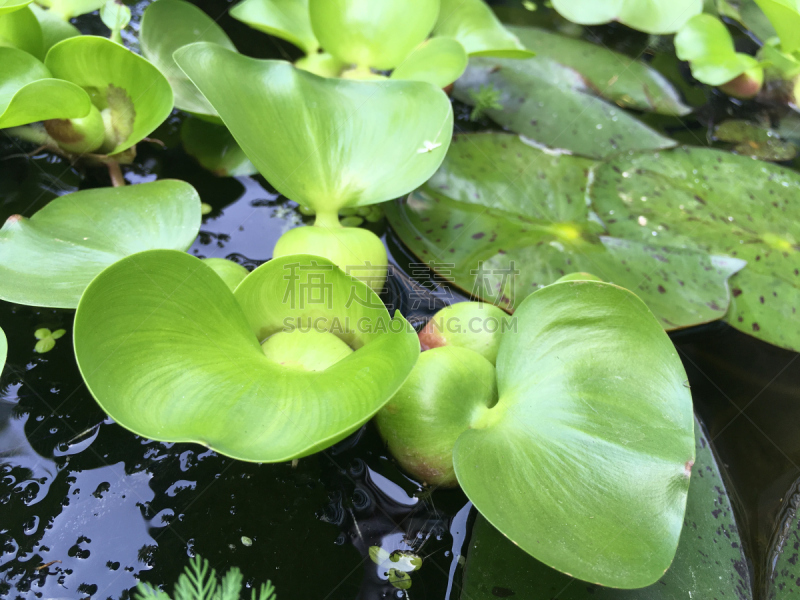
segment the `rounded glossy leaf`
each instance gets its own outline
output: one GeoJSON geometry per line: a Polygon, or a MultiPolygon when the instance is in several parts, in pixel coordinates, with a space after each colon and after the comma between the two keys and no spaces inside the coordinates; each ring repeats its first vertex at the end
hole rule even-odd
{"type": "Polygon", "coordinates": [[[313,54],[317,52],[319,45],[311,26],[308,0],[245,0],[230,8],[230,15],[235,18],[258,30],[285,40],[300,48],[307,54],[313,54]]]}
{"type": "Polygon", "coordinates": [[[8,0],[1,5],[0,6],[0,15],[9,13],[14,12],[30,4],[33,0],[8,0]]]}
{"type": "Polygon", "coordinates": [[[430,39],[424,42],[411,53],[391,74],[391,79],[399,79],[421,81],[427,82],[441,88],[448,86],[461,76],[467,65],[468,60],[464,48],[458,41],[448,38],[439,37],[430,39]]]}
{"type": "Polygon", "coordinates": [[[607,47],[534,27],[509,27],[510,31],[515,34],[525,46],[539,55],[552,59],[579,72],[597,94],[623,107],[672,115],[685,115],[691,110],[683,103],[678,92],[664,76],[644,62],[611,50],[607,47]]]}
{"type": "Polygon", "coordinates": [[[57,43],[65,39],[81,35],[81,32],[73,25],[56,14],[49,10],[41,8],[38,4],[31,4],[30,7],[39,22],[42,31],[44,56],[48,52],[51,47],[57,43]]]}
{"type": "Polygon", "coordinates": [[[203,259],[204,264],[212,268],[215,272],[225,283],[232,292],[250,272],[243,266],[230,260],[218,258],[203,259]]]}
{"type": "Polygon", "coordinates": [[[345,307],[352,289],[364,295],[372,292],[323,259],[304,255],[273,260],[255,270],[238,286],[234,295],[210,267],[188,254],[171,251],[152,251],[127,257],[102,272],[86,290],[76,313],[74,336],[77,361],[88,387],[101,406],[121,425],[147,438],[175,442],[198,442],[230,457],[257,462],[277,462],[308,455],[335,443],[362,425],[389,400],[411,371],[420,350],[413,330],[398,313],[393,321],[381,303],[372,309],[355,302],[345,307]],[[311,371],[282,365],[266,357],[259,342],[290,328],[300,318],[300,327],[291,334],[299,346],[313,342],[315,335],[304,336],[302,327],[322,329],[348,343],[356,351],[323,371],[311,371]]]}
{"type": "Polygon", "coordinates": [[[423,82],[386,80],[371,82],[322,78],[298,69],[283,61],[258,60],[242,56],[213,44],[199,43],[179,49],[175,55],[177,62],[216,109],[236,140],[258,169],[279,192],[297,202],[323,212],[331,212],[345,206],[357,206],[381,202],[409,192],[429,178],[444,158],[452,135],[453,117],[450,102],[442,90],[423,82]]]}
{"type": "Polygon", "coordinates": [[[93,36],[81,36],[64,40],[51,48],[44,62],[54,77],[75,83],[90,93],[93,103],[103,112],[106,123],[106,141],[101,151],[107,154],[116,154],[129,148],[148,135],[166,119],[173,107],[173,94],[169,83],[155,66],[122,46],[105,38],[93,36]]]}
{"type": "Polygon", "coordinates": [[[8,349],[6,336],[1,328],[0,331],[0,376],[4,367],[7,356],[7,349],[8,349]]]}
{"type": "Polygon", "coordinates": [[[666,34],[676,32],[692,17],[703,11],[703,0],[553,0],[553,6],[561,15],[573,22],[585,25],[597,25],[616,20],[635,29],[652,34],[666,34]]]}
{"type": "Polygon", "coordinates": [[[528,58],[534,54],[522,45],[515,35],[503,26],[486,3],[482,0],[442,0],[438,19],[434,29],[434,35],[454,38],[462,44],[468,55],[473,56],[479,55],[512,58],[528,58]]]}
{"type": "Polygon", "coordinates": [[[105,4],[106,0],[37,0],[37,3],[48,8],[60,16],[66,21],[83,14],[91,13],[101,8],[105,4]]]}
{"type": "Polygon", "coordinates": [[[324,49],[344,62],[363,67],[371,67],[382,70],[392,69],[400,65],[412,51],[416,47],[428,37],[433,28],[439,13],[439,0],[382,0],[378,3],[371,0],[308,0],[311,22],[315,35],[324,49]]]}
{"type": "Polygon", "coordinates": [[[17,48],[29,53],[40,60],[44,58],[44,51],[42,29],[35,15],[29,7],[23,7],[12,12],[0,13],[0,47],[7,46],[17,48]]]}
{"type": "Polygon", "coordinates": [[[684,524],[675,558],[671,566],[656,584],[640,589],[622,590],[585,584],[547,567],[512,544],[480,515],[473,529],[467,555],[462,600],[495,600],[498,596],[492,591],[500,589],[510,597],[534,600],[672,600],[736,598],[742,600],[753,600],[747,565],[732,507],[720,469],[714,457],[707,436],[695,420],[695,441],[696,461],[692,468],[684,524]]]}
{"type": "Polygon", "coordinates": [[[187,183],[170,179],[155,182],[116,188],[91,189],[62,196],[52,201],[29,219],[16,215],[9,218],[0,231],[0,299],[21,304],[75,309],[84,290],[91,280],[106,267],[127,255],[154,248],[185,250],[193,243],[201,223],[200,200],[194,189],[187,183]]]}
{"type": "Polygon", "coordinates": [[[800,347],[800,253],[800,205],[796,202],[800,189],[800,176],[796,172],[757,160],[711,149],[682,148],[669,152],[644,154],[616,159],[597,168],[589,196],[595,209],[611,234],[633,240],[658,240],[661,244],[705,251],[747,261],[747,266],[731,280],[733,298],[726,319],[733,327],[770,343],[797,351],[800,347]]]}
{"type": "Polygon", "coordinates": [[[755,0],[758,5],[766,15],[776,31],[780,39],[781,48],[784,52],[791,53],[800,50],[800,2],[797,0],[755,0]]]}
{"type": "Polygon", "coordinates": [[[214,20],[199,8],[189,2],[182,0],[158,0],[147,7],[143,14],[140,29],[140,43],[143,55],[149,60],[163,73],[171,85],[174,93],[176,108],[198,114],[217,116],[216,111],[177,65],[173,58],[173,54],[178,48],[195,42],[204,41],[211,42],[235,51],[235,47],[228,36],[214,20]]]}
{"type": "Polygon", "coordinates": [[[44,64],[29,54],[19,49],[0,47],[0,62],[3,66],[3,71],[0,75],[0,128],[12,127],[50,119],[81,118],[87,116],[92,106],[89,96],[83,89],[72,83],[54,78],[44,64]]]}
{"type": "Polygon", "coordinates": [[[496,360],[503,332],[513,329],[514,323],[511,317],[497,306],[480,302],[460,302],[439,310],[419,333],[420,343],[424,350],[440,347],[460,347],[468,349],[480,355],[494,365],[496,360]]]}
{"type": "Polygon", "coordinates": [[[592,583],[623,588],[643,587],[658,580],[673,560],[682,526],[694,449],[692,403],[681,362],[668,336],[644,304],[632,292],[604,283],[581,281],[550,285],[527,298],[515,313],[519,332],[503,336],[497,361],[498,403],[456,441],[454,463],[459,484],[483,516],[524,550],[551,567],[592,583]]]}
{"type": "Polygon", "coordinates": [[[754,57],[735,51],[733,39],[726,26],[716,17],[704,13],[691,18],[675,37],[676,55],[682,60],[689,61],[693,76],[700,82],[715,86],[721,85],[734,79],[746,71],[755,67],[759,63],[754,57]]]}
{"type": "Polygon", "coordinates": [[[181,138],[185,151],[196,159],[202,166],[218,176],[244,176],[257,174],[257,170],[233,137],[224,125],[209,122],[199,118],[186,118],[181,127],[181,138]]]}

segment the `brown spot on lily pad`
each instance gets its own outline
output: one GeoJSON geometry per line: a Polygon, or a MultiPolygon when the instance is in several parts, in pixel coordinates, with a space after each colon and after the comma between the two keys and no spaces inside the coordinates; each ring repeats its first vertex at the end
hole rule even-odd
{"type": "Polygon", "coordinates": [[[485,235],[485,233],[483,232],[479,232],[472,235],[472,239],[480,239],[484,237],[485,235]]]}

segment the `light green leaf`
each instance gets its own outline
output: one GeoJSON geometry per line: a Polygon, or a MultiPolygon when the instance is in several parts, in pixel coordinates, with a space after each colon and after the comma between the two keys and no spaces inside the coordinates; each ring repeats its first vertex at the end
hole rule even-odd
{"type": "Polygon", "coordinates": [[[356,430],[385,404],[410,373],[420,351],[415,333],[398,313],[393,321],[374,293],[320,257],[301,255],[272,260],[255,270],[238,286],[234,295],[212,269],[193,256],[175,251],[159,250],[131,255],[103,271],[86,289],[77,311],[74,331],[76,358],[88,387],[105,411],[120,424],[138,434],[156,440],[202,443],[225,455],[254,462],[280,462],[304,456],[328,447],[356,430]],[[279,364],[266,357],[260,343],[275,335],[292,336],[296,352],[301,352],[317,338],[306,339],[307,327],[314,327],[347,343],[355,352],[324,370],[314,371],[279,364]],[[377,303],[374,308],[348,301],[353,290],[377,303]],[[286,330],[300,319],[300,329],[286,330]]]}
{"type": "Polygon", "coordinates": [[[454,39],[438,37],[425,41],[410,54],[391,74],[392,79],[414,80],[427,82],[441,88],[448,86],[461,76],[467,65],[467,56],[462,45],[454,39]]]}
{"type": "Polygon", "coordinates": [[[29,54],[19,49],[0,47],[0,62],[4,68],[0,78],[0,128],[14,127],[48,119],[64,119],[85,117],[91,109],[91,100],[85,91],[73,83],[52,78],[52,75],[45,65],[29,54]]]}
{"type": "Polygon", "coordinates": [[[509,58],[528,58],[534,54],[523,46],[513,33],[504,27],[483,0],[442,0],[438,19],[434,29],[434,35],[454,38],[460,42],[470,56],[491,56],[509,58]]]}
{"type": "Polygon", "coordinates": [[[311,26],[308,0],[245,0],[230,8],[231,16],[262,32],[275,36],[290,42],[309,55],[317,52],[319,45],[311,26]]]}
{"type": "Polygon", "coordinates": [[[725,598],[753,599],[744,555],[732,508],[719,467],[713,455],[708,437],[695,420],[696,461],[692,469],[685,519],[675,559],[670,567],[657,583],[645,588],[634,590],[623,590],[599,587],[575,580],[542,564],[512,544],[481,516],[476,520],[467,554],[462,600],[496,600],[492,590],[499,587],[519,598],[530,600],[550,600],[556,596],[560,600],[671,600],[725,598]]]}
{"type": "Polygon", "coordinates": [[[184,251],[193,243],[200,226],[200,198],[190,185],[180,181],[163,180],[155,182],[117,188],[94,189],[76,192],[56,198],[29,219],[16,215],[10,217],[0,231],[0,299],[16,303],[37,306],[75,308],[84,290],[91,280],[106,267],[125,256],[152,248],[172,248],[184,251]]]}
{"type": "Polygon", "coordinates": [[[466,348],[482,356],[493,365],[495,364],[502,334],[513,326],[513,321],[502,309],[490,304],[479,302],[460,302],[441,309],[433,316],[419,333],[421,346],[425,350],[445,346],[466,348]]]}
{"type": "Polygon", "coordinates": [[[128,149],[148,135],[166,119],[173,107],[173,94],[169,83],[155,66],[122,46],[105,38],[93,36],[81,36],[64,40],[51,48],[44,62],[55,78],[72,82],[85,89],[91,95],[93,104],[102,112],[106,127],[106,139],[101,151],[107,154],[116,154],[128,149]]]}
{"type": "Polygon", "coordinates": [[[797,0],[756,0],[756,2],[763,11],[775,29],[780,39],[781,47],[784,52],[791,53],[800,50],[800,2],[797,0]]]}
{"type": "Polygon", "coordinates": [[[611,234],[633,240],[658,240],[659,244],[695,249],[746,260],[748,265],[731,280],[733,299],[726,319],[733,327],[770,343],[797,351],[800,347],[800,321],[795,317],[800,305],[800,207],[796,201],[800,188],[800,175],[793,171],[750,158],[710,149],[682,148],[670,152],[652,153],[616,159],[597,167],[590,193],[592,204],[611,234]]]}
{"type": "Polygon", "coordinates": [[[679,58],[690,62],[693,76],[700,81],[709,85],[718,86],[726,83],[758,65],[755,58],[746,54],[736,52],[732,37],[725,25],[716,17],[706,14],[702,14],[691,18],[675,37],[676,52],[679,58]]]}
{"type": "Polygon", "coordinates": [[[313,30],[322,47],[328,52],[344,62],[364,68],[370,67],[381,70],[393,69],[400,65],[413,50],[430,35],[439,13],[439,0],[384,0],[377,2],[370,0],[309,0],[309,11],[313,30]]]}
{"type": "Polygon", "coordinates": [[[44,54],[45,55],[53,45],[65,39],[81,35],[81,32],[74,26],[49,10],[41,8],[38,4],[32,3],[30,7],[39,22],[42,31],[44,54]]]}
{"type": "Polygon", "coordinates": [[[635,241],[603,236],[602,228],[590,216],[584,197],[591,161],[569,156],[555,156],[531,147],[518,137],[510,134],[475,134],[457,136],[440,170],[424,188],[404,202],[386,204],[386,215],[394,230],[415,255],[469,294],[511,310],[529,294],[571,272],[588,272],[630,290],[643,299],[668,331],[722,318],[729,306],[728,278],[743,267],[743,261],[709,256],[704,252],[666,247],[657,236],[635,241]]]}
{"type": "Polygon", "coordinates": [[[703,8],[703,0],[553,0],[553,7],[566,19],[584,25],[597,25],[616,20],[632,28],[651,34],[667,34],[676,32],[693,16],[701,13],[703,8]]]}
{"type": "Polygon", "coordinates": [[[206,265],[212,268],[215,272],[225,283],[232,292],[250,272],[243,266],[230,260],[217,258],[202,259],[206,265]]]}
{"type": "Polygon", "coordinates": [[[665,148],[675,145],[673,141],[659,134],[616,106],[611,105],[596,96],[579,73],[546,57],[535,57],[524,61],[473,57],[466,71],[456,83],[453,94],[459,100],[471,104],[475,101],[473,96],[483,87],[492,86],[500,92],[499,102],[503,109],[489,108],[485,111],[489,117],[500,125],[552,148],[564,148],[576,154],[597,158],[629,150],[665,148]]]}
{"type": "Polygon", "coordinates": [[[671,115],[684,115],[692,110],[683,103],[678,92],[666,78],[646,63],[613,51],[603,46],[534,27],[509,27],[525,46],[539,55],[550,58],[579,72],[597,94],[623,107],[671,115]]]}
{"type": "Polygon", "coordinates": [[[6,0],[0,7],[0,15],[2,15],[16,11],[30,4],[33,0],[6,0]]]}
{"type": "Polygon", "coordinates": [[[113,33],[118,32],[126,27],[129,23],[131,19],[131,10],[120,0],[109,0],[100,8],[100,17],[103,22],[113,33]]]}
{"type": "Polygon", "coordinates": [[[37,0],[37,3],[52,10],[56,14],[60,15],[65,21],[69,20],[80,15],[90,13],[100,9],[105,4],[106,0],[37,0]]]}
{"type": "Polygon", "coordinates": [[[720,16],[736,20],[763,42],[775,37],[777,33],[767,17],[754,0],[717,0],[718,11],[720,16]]]}
{"type": "Polygon", "coordinates": [[[41,61],[44,57],[44,51],[42,30],[38,20],[29,7],[23,7],[12,12],[0,13],[0,47],[7,46],[17,48],[29,53],[41,61]]]}
{"type": "Polygon", "coordinates": [[[800,520],[797,513],[797,508],[800,503],[800,495],[797,490],[797,480],[784,496],[768,552],[764,599],[769,600],[794,600],[797,596],[800,579],[800,562],[798,558],[800,554],[800,520]]]}
{"type": "Polygon", "coordinates": [[[228,36],[216,22],[198,7],[183,0],[158,0],[147,7],[143,14],[140,29],[140,41],[142,52],[164,75],[171,85],[174,93],[176,108],[197,114],[217,116],[216,111],[176,64],[172,55],[178,48],[196,42],[205,41],[214,43],[234,51],[235,47],[228,36]]]}
{"type": "Polygon", "coordinates": [[[0,327],[0,374],[1,376],[7,357],[7,352],[8,348],[6,336],[0,327]]]}
{"type": "Polygon", "coordinates": [[[442,90],[423,82],[385,80],[370,82],[321,78],[293,67],[285,62],[248,58],[212,44],[198,43],[179,49],[175,54],[176,61],[217,110],[236,140],[262,174],[282,195],[318,211],[332,212],[346,206],[359,206],[385,201],[408,192],[429,178],[443,159],[451,139],[453,118],[450,102],[442,90]]]}
{"type": "Polygon", "coordinates": [[[197,118],[187,118],[181,126],[181,139],[185,151],[196,159],[202,166],[218,176],[244,176],[257,174],[257,170],[225,126],[197,118]]]}
{"type": "Polygon", "coordinates": [[[458,482],[480,513],[524,550],[549,566],[584,580],[613,587],[636,588],[656,582],[672,562],[683,522],[690,468],[695,460],[691,396],[684,384],[687,378],[674,346],[648,308],[632,292],[604,283],[582,281],[553,284],[529,296],[515,313],[519,332],[503,336],[497,362],[498,402],[459,437],[454,450],[454,463],[458,482]]]}

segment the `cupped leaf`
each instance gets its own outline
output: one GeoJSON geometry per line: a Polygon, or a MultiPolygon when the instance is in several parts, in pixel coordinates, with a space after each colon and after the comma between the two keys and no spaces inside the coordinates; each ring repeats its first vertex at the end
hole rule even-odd
{"type": "Polygon", "coordinates": [[[12,12],[0,13],[0,47],[7,46],[17,48],[29,53],[40,60],[44,58],[44,51],[42,29],[35,15],[29,7],[23,7],[12,12]]]}
{"type": "Polygon", "coordinates": [[[222,279],[232,292],[250,272],[243,266],[230,260],[218,258],[203,259],[204,264],[212,268],[217,275],[222,279]]]}
{"type": "Polygon", "coordinates": [[[8,0],[1,5],[0,6],[0,15],[2,15],[19,10],[28,5],[33,1],[31,0],[8,0]]]}
{"type": "Polygon", "coordinates": [[[399,313],[393,321],[381,303],[368,307],[356,302],[346,305],[353,290],[374,302],[378,296],[321,258],[302,255],[273,260],[253,271],[232,293],[211,268],[188,254],[167,250],[141,253],[125,258],[105,270],[88,287],[77,310],[74,332],[76,355],[84,380],[97,401],[118,423],[140,435],[159,440],[202,443],[219,452],[238,459],[260,462],[277,462],[307,455],[330,445],[357,429],[385,404],[410,373],[419,353],[416,335],[399,313]],[[348,342],[355,351],[326,369],[315,372],[280,364],[266,357],[259,342],[273,335],[291,335],[296,349],[313,343],[318,334],[307,334],[315,327],[348,342]],[[286,331],[299,318],[303,324],[291,334],[286,331]],[[336,331],[335,321],[354,330],[336,331]]]}
{"type": "Polygon", "coordinates": [[[370,0],[309,0],[309,9],[312,27],[317,38],[325,50],[344,62],[353,64],[363,68],[371,67],[382,70],[392,69],[400,65],[413,50],[429,36],[436,22],[440,7],[440,0],[383,0],[377,3],[370,0]]]}
{"type": "Polygon", "coordinates": [[[483,516],[527,552],[549,566],[586,581],[621,588],[637,588],[657,582],[672,562],[682,527],[694,449],[692,404],[683,367],[672,342],[644,303],[628,290],[604,283],[581,281],[553,284],[529,296],[515,313],[519,332],[503,336],[497,361],[498,403],[458,438],[454,451],[455,472],[461,487],[483,516]]]}
{"type": "Polygon", "coordinates": [[[585,25],[597,25],[616,20],[632,28],[652,34],[666,34],[676,32],[692,17],[703,11],[703,0],[553,0],[553,7],[564,17],[573,22],[585,25]]]}
{"type": "Polygon", "coordinates": [[[80,15],[90,13],[100,9],[105,4],[106,0],[37,0],[37,3],[48,8],[65,20],[69,20],[80,15]]]}
{"type": "Polygon", "coordinates": [[[198,43],[179,49],[175,55],[177,62],[217,110],[236,140],[258,169],[277,190],[292,200],[320,211],[331,212],[345,206],[360,206],[384,201],[406,193],[427,180],[439,165],[449,146],[453,124],[452,106],[443,91],[427,83],[410,81],[356,81],[322,78],[295,68],[286,62],[248,58],[212,44],[198,43]]]}
{"type": "Polygon", "coordinates": [[[695,420],[695,444],[696,460],[692,468],[685,517],[674,562],[657,583],[641,589],[625,590],[606,588],[577,581],[542,564],[512,544],[482,517],[478,517],[472,532],[465,570],[462,600],[493,600],[501,594],[532,600],[550,600],[555,597],[561,600],[683,600],[689,598],[737,598],[741,600],[752,600],[753,596],[748,575],[747,564],[729,496],[706,434],[695,420]]]}
{"type": "Polygon", "coordinates": [[[290,42],[301,49],[307,54],[315,54],[319,48],[319,43],[312,30],[309,12],[309,0],[244,0],[231,8],[229,12],[231,16],[262,32],[275,36],[290,42]]]}
{"type": "Polygon", "coordinates": [[[120,45],[105,38],[93,36],[81,36],[64,40],[51,48],[44,63],[55,77],[77,84],[89,93],[95,106],[102,112],[106,127],[106,139],[101,151],[107,154],[116,154],[128,149],[148,135],[166,119],[173,107],[173,94],[169,82],[154,65],[120,45]]]}
{"type": "Polygon", "coordinates": [[[673,151],[621,157],[597,167],[590,193],[592,204],[612,235],[632,240],[656,240],[661,244],[701,250],[745,260],[748,265],[731,280],[733,299],[726,319],[733,327],[770,343],[797,351],[800,347],[800,321],[795,317],[800,308],[800,207],[796,200],[800,190],[800,175],[793,171],[749,158],[709,149],[681,148],[673,151]]]}
{"type": "Polygon", "coordinates": [[[468,60],[464,48],[458,41],[448,38],[432,38],[424,42],[409,55],[391,74],[391,79],[397,79],[421,81],[430,83],[438,87],[444,88],[459,78],[466,68],[468,60]]]}
{"type": "Polygon", "coordinates": [[[207,41],[235,51],[235,47],[228,36],[214,20],[199,8],[189,2],[182,0],[158,0],[147,7],[143,14],[140,29],[140,43],[142,52],[166,77],[173,89],[176,108],[198,114],[216,116],[216,111],[177,65],[172,54],[179,48],[194,42],[207,41]]]}
{"type": "Polygon", "coordinates": [[[0,63],[5,68],[0,76],[0,128],[13,127],[50,119],[60,119],[81,118],[87,116],[92,106],[89,96],[83,89],[72,83],[54,78],[44,64],[29,54],[19,49],[0,47],[0,63]]]}
{"type": "Polygon", "coordinates": [[[597,97],[578,72],[546,57],[536,57],[526,60],[479,58],[472,58],[464,75],[455,83],[454,96],[465,103],[474,104],[476,96],[482,88],[493,88],[499,92],[499,107],[486,108],[486,114],[498,124],[547,146],[566,149],[573,153],[596,158],[601,158],[621,151],[643,149],[655,149],[675,146],[674,142],[651,129],[619,108],[611,105],[597,97]]]}
{"type": "Polygon", "coordinates": [[[676,55],[682,60],[689,61],[693,76],[700,82],[716,86],[729,82],[757,65],[758,61],[753,57],[746,54],[736,52],[731,34],[723,23],[716,17],[705,13],[691,18],[675,37],[676,55]]]}
{"type": "Polygon", "coordinates": [[[4,367],[7,356],[7,352],[8,348],[7,341],[6,337],[2,329],[0,329],[0,375],[4,367]]]}
{"type": "Polygon", "coordinates": [[[406,201],[387,205],[386,216],[401,240],[422,260],[448,280],[474,296],[507,309],[513,309],[529,294],[571,272],[587,272],[633,291],[643,299],[668,331],[722,318],[729,306],[728,277],[743,267],[743,261],[709,256],[702,252],[666,247],[658,237],[635,242],[601,235],[601,227],[591,218],[584,199],[587,172],[593,161],[563,155],[558,157],[531,147],[515,135],[504,134],[475,134],[456,136],[444,164],[428,184],[406,201]]]}
{"type": "Polygon", "coordinates": [[[185,151],[196,159],[204,167],[216,175],[223,176],[244,176],[257,174],[257,170],[225,126],[209,122],[205,120],[196,118],[187,118],[181,126],[181,138],[185,151]]]}
{"type": "Polygon", "coordinates": [[[434,35],[454,38],[462,44],[469,56],[489,56],[509,58],[526,58],[533,56],[533,52],[523,46],[513,33],[504,27],[483,0],[442,0],[439,15],[434,30],[434,35]]]}
{"type": "Polygon", "coordinates": [[[800,50],[800,14],[800,2],[797,0],[755,0],[758,5],[766,15],[779,37],[782,50],[788,53],[792,53],[800,50]]]}
{"type": "Polygon", "coordinates": [[[85,288],[98,273],[122,257],[148,249],[163,248],[186,250],[194,241],[201,223],[200,199],[194,189],[187,183],[170,179],[124,187],[84,190],[56,198],[29,219],[16,215],[10,217],[0,231],[0,299],[21,304],[75,309],[85,288]]]}
{"type": "Polygon", "coordinates": [[[607,47],[534,27],[509,27],[525,46],[540,56],[547,57],[579,72],[596,94],[623,107],[669,115],[686,115],[691,109],[683,103],[678,92],[665,77],[644,62],[613,51],[607,47]]]}
{"type": "Polygon", "coordinates": [[[38,4],[31,4],[30,7],[39,22],[42,31],[44,56],[53,45],[65,39],[81,35],[81,32],[74,26],[49,10],[41,8],[38,4]]]}
{"type": "Polygon", "coordinates": [[[480,355],[494,365],[496,360],[503,332],[514,328],[514,321],[501,309],[490,304],[479,302],[460,302],[441,309],[433,316],[419,333],[420,343],[424,350],[440,347],[460,347],[468,349],[480,355]]]}

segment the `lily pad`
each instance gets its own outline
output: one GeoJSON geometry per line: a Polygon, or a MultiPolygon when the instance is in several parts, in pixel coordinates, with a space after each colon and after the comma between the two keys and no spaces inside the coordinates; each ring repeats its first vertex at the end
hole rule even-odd
{"type": "Polygon", "coordinates": [[[774,534],[767,563],[765,600],[793,600],[797,598],[800,585],[800,565],[798,559],[800,555],[800,518],[798,518],[798,507],[800,507],[800,493],[797,481],[786,495],[774,534]]]}
{"type": "Polygon", "coordinates": [[[213,123],[197,118],[187,118],[181,126],[181,138],[184,148],[188,154],[194,157],[202,166],[218,176],[244,176],[257,174],[257,170],[225,126],[213,123]]]}
{"type": "Polygon", "coordinates": [[[592,203],[611,235],[633,240],[658,240],[659,244],[700,250],[746,260],[748,266],[731,280],[733,299],[726,319],[733,327],[770,343],[797,351],[800,347],[800,320],[796,317],[800,306],[800,207],[796,201],[800,190],[800,174],[768,163],[711,149],[681,148],[673,151],[621,157],[597,167],[590,195],[592,203]]]}
{"type": "Polygon", "coordinates": [[[490,107],[485,112],[492,120],[505,127],[552,148],[563,148],[573,153],[594,158],[602,158],[621,151],[664,148],[674,146],[675,142],[654,131],[618,107],[609,104],[596,96],[583,77],[578,72],[551,59],[539,56],[523,61],[507,59],[472,58],[464,75],[455,83],[454,97],[471,105],[482,87],[492,87],[500,92],[499,102],[502,108],[490,107]]]}
{"type": "Polygon", "coordinates": [[[92,106],[89,96],[83,89],[71,82],[55,79],[46,66],[30,54],[15,48],[0,47],[0,62],[4,67],[4,71],[0,77],[0,128],[12,127],[50,119],[65,119],[86,117],[92,106]]]}
{"type": "Polygon", "coordinates": [[[231,8],[229,12],[232,17],[247,24],[255,29],[288,41],[301,49],[307,54],[315,54],[319,48],[319,43],[312,30],[309,12],[309,0],[244,0],[231,8]]]}
{"type": "Polygon", "coordinates": [[[512,544],[480,515],[473,529],[466,564],[462,600],[493,600],[498,597],[510,596],[534,600],[550,600],[555,597],[561,600],[681,600],[689,598],[735,598],[749,600],[753,598],[741,541],[734,518],[731,502],[708,440],[699,423],[695,421],[696,460],[692,468],[685,518],[675,559],[658,583],[638,590],[621,590],[589,585],[558,572],[537,561],[512,544]]]}
{"type": "Polygon", "coordinates": [[[669,115],[684,115],[690,112],[690,108],[683,103],[678,92],[668,80],[656,70],[641,61],[611,50],[603,46],[534,27],[509,27],[525,46],[540,56],[547,57],[578,71],[596,94],[623,107],[669,115]]]}
{"type": "Polygon", "coordinates": [[[189,254],[166,250],[156,250],[129,256],[106,269],[88,287],[77,310],[74,331],[76,357],[85,382],[98,402],[118,423],[140,435],[156,440],[201,443],[227,456],[255,462],[279,462],[301,457],[325,448],[355,431],[388,401],[410,372],[420,351],[415,333],[398,312],[393,321],[375,293],[322,258],[303,255],[274,259],[249,274],[233,293],[211,268],[189,254]],[[315,346],[320,336],[348,348],[348,356],[321,370],[310,370],[273,361],[262,351],[261,342],[270,343],[280,335],[288,352],[315,346]],[[285,330],[298,319],[312,320],[291,332],[285,330]],[[349,302],[354,291],[371,303],[349,302]]]}
{"type": "Polygon", "coordinates": [[[16,215],[10,217],[0,231],[0,299],[19,304],[65,308],[75,308],[84,290],[91,280],[105,268],[121,258],[147,249],[162,248],[185,250],[193,243],[201,224],[200,199],[190,184],[179,181],[163,180],[155,182],[123,187],[85,190],[56,198],[29,219],[16,215]]]}
{"type": "Polygon", "coordinates": [[[38,20],[29,7],[23,7],[12,12],[0,13],[0,47],[7,46],[17,48],[29,53],[40,60],[44,58],[44,51],[42,30],[38,20]]]}
{"type": "Polygon", "coordinates": [[[456,136],[444,164],[428,184],[405,201],[389,204],[385,212],[393,229],[418,258],[456,286],[484,300],[512,311],[528,295],[569,273],[586,271],[637,293],[669,331],[722,318],[726,313],[730,297],[726,279],[743,267],[743,261],[713,257],[697,251],[666,247],[659,239],[630,241],[601,235],[603,229],[591,219],[584,200],[587,172],[593,161],[570,156],[554,156],[526,144],[516,135],[491,133],[456,136]]]}
{"type": "Polygon", "coordinates": [[[553,0],[553,7],[565,18],[573,22],[585,25],[597,25],[614,21],[618,21],[632,28],[651,34],[667,34],[676,32],[692,17],[703,11],[703,0],[677,0],[669,1],[659,0],[642,2],[642,0],[553,0]]]}
{"type": "Polygon", "coordinates": [[[30,4],[33,0],[9,0],[0,5],[0,15],[16,11],[30,4]]]}
{"type": "Polygon", "coordinates": [[[372,0],[309,0],[309,12],[313,31],[325,51],[346,63],[354,64],[362,68],[372,67],[381,70],[393,69],[402,63],[413,50],[430,35],[439,13],[439,0],[383,0],[377,3],[372,0]]]}
{"type": "Polygon", "coordinates": [[[207,41],[235,51],[235,46],[227,35],[215,21],[198,7],[183,0],[158,0],[145,8],[140,27],[140,43],[142,52],[166,77],[173,89],[176,108],[197,114],[217,116],[216,111],[177,65],[173,58],[173,54],[178,48],[194,42],[207,41]]]}
{"type": "Polygon", "coordinates": [[[428,82],[442,88],[448,86],[461,76],[467,65],[468,58],[463,47],[458,41],[448,38],[432,38],[420,44],[392,73],[390,78],[428,82]]]}
{"type": "Polygon", "coordinates": [[[441,36],[454,38],[462,44],[469,56],[490,56],[508,58],[527,58],[533,55],[496,17],[489,6],[482,0],[442,0],[438,18],[433,32],[434,36],[441,36]]]}
{"type": "Polygon", "coordinates": [[[758,5],[765,14],[776,31],[780,40],[781,49],[785,52],[792,53],[800,50],[800,5],[799,0],[755,0],[758,5]]]}
{"type": "Polygon", "coordinates": [[[169,83],[157,68],[145,59],[109,39],[93,36],[80,36],[64,40],[51,48],[45,60],[45,64],[54,77],[71,82],[81,87],[89,93],[94,104],[103,115],[106,128],[106,139],[101,151],[107,154],[116,154],[128,149],[148,135],[166,119],[173,107],[173,94],[169,83]]]}
{"type": "Polygon", "coordinates": [[[764,160],[777,161],[786,161],[791,160],[796,156],[798,151],[796,146],[790,142],[782,140],[778,133],[769,128],[744,120],[732,119],[723,122],[715,128],[714,135],[718,140],[734,144],[734,151],[740,154],[764,160]]]}
{"type": "Polygon", "coordinates": [[[409,192],[431,176],[446,153],[451,138],[453,117],[450,102],[442,90],[424,82],[387,80],[372,82],[322,78],[298,69],[283,61],[251,59],[213,44],[199,43],[180,48],[175,55],[177,62],[217,110],[236,140],[262,174],[283,195],[316,211],[331,212],[347,206],[360,206],[384,201],[409,192]]]}

